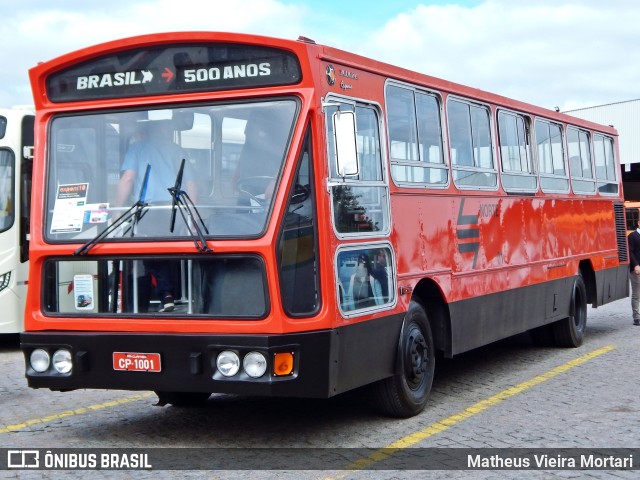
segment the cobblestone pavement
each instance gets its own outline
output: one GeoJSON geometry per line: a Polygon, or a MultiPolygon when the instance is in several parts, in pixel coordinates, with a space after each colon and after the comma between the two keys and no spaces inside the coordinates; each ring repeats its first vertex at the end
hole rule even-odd
{"type": "MultiPolygon", "coordinates": [[[[212,396],[205,406],[196,408],[154,407],[155,395],[144,392],[85,390],[64,393],[28,389],[23,373],[23,360],[14,338],[3,339],[0,344],[0,367],[4,374],[0,382],[0,448],[145,448],[149,447],[318,448],[446,447],[451,448],[640,448],[640,328],[632,325],[628,299],[590,311],[584,346],[577,349],[542,348],[533,345],[526,333],[451,359],[439,359],[429,407],[418,417],[402,420],[379,417],[360,392],[351,393],[327,400],[266,399],[224,395],[212,396]]],[[[328,464],[325,471],[170,471],[136,472],[97,471],[49,472],[0,471],[0,478],[42,478],[43,472],[50,478],[247,478],[308,479],[521,478],[637,478],[638,472],[619,470],[493,471],[361,471],[331,470],[342,466],[328,464]]],[[[640,465],[640,453],[634,462],[640,465]]]]}

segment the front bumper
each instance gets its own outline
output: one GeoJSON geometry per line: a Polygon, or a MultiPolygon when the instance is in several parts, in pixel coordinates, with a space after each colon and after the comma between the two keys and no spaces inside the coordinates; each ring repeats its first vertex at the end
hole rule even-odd
{"type": "Polygon", "coordinates": [[[150,334],[88,332],[61,333],[51,332],[29,332],[21,334],[21,345],[26,361],[26,378],[30,387],[57,390],[69,390],[87,388],[166,391],[171,392],[203,392],[274,396],[288,396],[318,398],[327,398],[335,392],[330,379],[333,375],[330,371],[334,331],[319,331],[315,332],[281,335],[248,335],[150,334]],[[216,356],[223,350],[234,350],[241,358],[248,353],[255,351],[263,353],[268,363],[266,374],[259,378],[251,378],[242,371],[232,377],[224,377],[216,369],[216,356]],[[51,357],[55,351],[62,348],[70,350],[73,361],[73,370],[67,374],[58,373],[52,368],[41,374],[30,367],[29,358],[34,349],[44,349],[51,357]],[[159,354],[161,361],[160,371],[122,371],[115,368],[114,356],[116,352],[159,354]],[[291,374],[277,376],[272,365],[275,353],[292,352],[294,361],[291,374]]]}

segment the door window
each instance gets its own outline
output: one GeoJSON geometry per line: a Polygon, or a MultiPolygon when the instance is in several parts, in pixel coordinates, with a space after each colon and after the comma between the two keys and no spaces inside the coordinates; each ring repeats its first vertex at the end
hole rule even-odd
{"type": "Polygon", "coordinates": [[[328,146],[330,169],[330,177],[329,182],[332,201],[334,228],[339,235],[375,235],[386,234],[389,230],[389,218],[388,207],[389,195],[383,169],[380,142],[378,111],[370,106],[332,102],[325,110],[328,135],[328,146]],[[357,136],[356,140],[358,169],[354,175],[343,175],[338,171],[335,147],[336,141],[332,118],[339,111],[355,111],[357,136]]]}

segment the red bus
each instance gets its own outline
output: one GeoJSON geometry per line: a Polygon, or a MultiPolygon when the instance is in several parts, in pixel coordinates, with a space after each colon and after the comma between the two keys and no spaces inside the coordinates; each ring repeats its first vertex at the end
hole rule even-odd
{"type": "Polygon", "coordinates": [[[584,338],[588,303],[595,307],[628,295],[628,262],[616,130],[607,127],[330,48],[304,38],[291,41],[249,35],[195,32],[139,36],[87,48],[35,66],[30,73],[36,108],[36,148],[33,187],[34,195],[29,292],[22,346],[29,386],[62,391],[83,388],[153,390],[163,404],[189,404],[207,399],[211,393],[326,398],[369,384],[383,412],[403,417],[419,414],[428,400],[437,352],[449,357],[524,331],[552,346],[578,347],[584,338]]]}

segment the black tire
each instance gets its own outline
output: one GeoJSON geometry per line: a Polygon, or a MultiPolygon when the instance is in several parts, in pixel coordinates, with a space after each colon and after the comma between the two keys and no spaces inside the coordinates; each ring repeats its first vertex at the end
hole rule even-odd
{"type": "Polygon", "coordinates": [[[570,316],[553,324],[553,329],[556,345],[560,347],[574,348],[579,347],[582,343],[586,329],[587,319],[587,298],[586,287],[580,274],[574,282],[572,292],[570,310],[570,316]]]}
{"type": "Polygon", "coordinates": [[[162,406],[170,404],[176,407],[191,407],[201,405],[205,403],[211,394],[206,392],[167,392],[157,391],[155,392],[159,399],[157,405],[162,406]]]}
{"type": "Polygon", "coordinates": [[[386,415],[394,417],[407,418],[418,414],[424,409],[432,386],[435,368],[435,353],[432,332],[425,311],[419,303],[412,301],[405,316],[398,347],[396,371],[395,375],[374,384],[374,395],[378,408],[386,415]]]}

